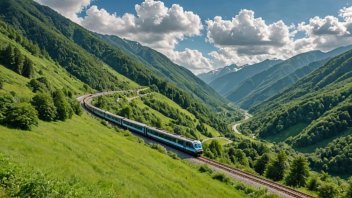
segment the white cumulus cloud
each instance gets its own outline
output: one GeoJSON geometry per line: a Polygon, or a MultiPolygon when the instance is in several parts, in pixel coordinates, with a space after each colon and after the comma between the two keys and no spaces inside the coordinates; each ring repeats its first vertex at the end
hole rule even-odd
{"type": "Polygon", "coordinates": [[[234,17],[230,20],[225,20],[218,16],[211,20],[206,21],[207,27],[207,40],[219,49],[208,54],[212,57],[214,63],[227,65],[234,63],[238,65],[250,64],[268,59],[275,59],[273,58],[285,59],[297,54],[313,50],[317,50],[328,51],[338,47],[352,44],[352,7],[346,7],[340,10],[338,14],[340,18],[333,16],[326,16],[322,18],[317,16],[313,17],[307,22],[302,22],[296,25],[286,25],[283,21],[279,21],[268,24],[261,17],[256,18],[253,10],[242,10],[234,17]],[[295,35],[300,32],[304,34],[303,38],[296,38],[295,35]]]}
{"type": "Polygon", "coordinates": [[[43,5],[49,6],[64,16],[68,18],[77,23],[80,23],[80,18],[76,15],[79,13],[86,7],[90,5],[91,1],[92,0],[34,0],[37,2],[43,5]]]}
{"type": "Polygon", "coordinates": [[[119,16],[115,13],[111,14],[104,9],[100,9],[96,6],[92,6],[86,11],[86,15],[82,20],[81,25],[93,31],[105,34],[113,34],[128,39],[138,41],[145,45],[152,47],[159,50],[174,49],[178,42],[188,36],[188,37],[200,35],[203,26],[200,17],[192,12],[184,10],[180,5],[174,4],[169,8],[165,6],[162,1],[146,0],[142,3],[135,6],[136,15],[128,13],[119,16]]]}
{"type": "Polygon", "coordinates": [[[200,73],[208,71],[214,69],[212,65],[212,63],[208,58],[204,57],[202,53],[200,51],[187,48],[183,51],[168,51],[164,53],[171,59],[171,60],[180,65],[184,66],[192,71],[197,74],[200,73]]]}
{"type": "Polygon", "coordinates": [[[206,21],[207,27],[207,37],[208,41],[216,46],[219,50],[211,52],[209,55],[213,58],[216,63],[228,65],[233,63],[241,65],[257,62],[272,58],[286,58],[292,55],[294,53],[290,49],[292,46],[294,33],[290,31],[291,27],[286,25],[283,21],[278,21],[268,25],[263,18],[255,18],[255,14],[254,11],[245,9],[240,11],[237,15],[230,20],[224,20],[218,16],[211,20],[206,21]]]}

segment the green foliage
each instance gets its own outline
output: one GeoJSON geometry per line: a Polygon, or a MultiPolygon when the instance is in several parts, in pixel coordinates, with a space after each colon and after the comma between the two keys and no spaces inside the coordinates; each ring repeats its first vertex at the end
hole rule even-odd
{"type": "Polygon", "coordinates": [[[75,99],[71,99],[69,100],[70,104],[70,105],[75,114],[79,116],[83,114],[83,110],[81,104],[75,99]]]}
{"type": "Polygon", "coordinates": [[[221,173],[217,173],[213,175],[212,178],[220,181],[225,183],[229,183],[230,182],[230,178],[225,175],[226,174],[221,173]]]}
{"type": "Polygon", "coordinates": [[[352,174],[352,159],[351,155],[352,151],[352,135],[347,136],[339,138],[335,140],[328,144],[325,148],[321,148],[316,150],[311,157],[311,163],[313,168],[318,169],[322,169],[331,173],[340,174],[352,174]]]}
{"type": "Polygon", "coordinates": [[[205,148],[206,152],[205,153],[206,156],[213,158],[221,157],[222,156],[224,151],[223,152],[223,148],[222,145],[218,142],[220,141],[214,140],[208,145],[210,146],[206,147],[205,148]]]}
{"type": "Polygon", "coordinates": [[[38,121],[37,112],[34,107],[27,103],[16,103],[12,105],[6,113],[6,118],[4,119],[4,123],[9,126],[12,127],[21,129],[26,130],[31,130],[32,127],[38,125],[38,121]]]}
{"type": "Polygon", "coordinates": [[[6,67],[21,75],[28,78],[32,78],[34,74],[34,70],[33,63],[29,58],[24,56],[17,47],[13,47],[13,46],[9,44],[5,49],[0,49],[0,63],[4,64],[6,67]]]}
{"type": "Polygon", "coordinates": [[[336,196],[338,192],[337,189],[336,185],[331,183],[323,183],[319,186],[318,191],[319,198],[331,198],[336,196]]]}
{"type": "Polygon", "coordinates": [[[28,84],[27,85],[34,93],[41,92],[47,93],[48,92],[52,92],[52,88],[47,78],[45,77],[41,77],[39,78],[30,80],[28,84]]]}
{"type": "Polygon", "coordinates": [[[348,188],[345,195],[345,198],[349,198],[352,197],[352,177],[350,177],[348,181],[348,188]]]}
{"type": "Polygon", "coordinates": [[[309,165],[307,159],[303,156],[299,156],[295,158],[291,165],[290,170],[287,177],[286,178],[286,184],[291,186],[298,187],[302,187],[306,185],[307,178],[309,177],[309,165]]]}
{"type": "Polygon", "coordinates": [[[52,121],[56,119],[56,108],[55,106],[52,98],[51,95],[49,95],[44,93],[40,93],[33,97],[31,102],[38,112],[38,115],[39,119],[46,121],[52,121]]]}
{"type": "Polygon", "coordinates": [[[22,74],[24,77],[31,78],[34,76],[34,70],[33,63],[30,59],[26,57],[24,61],[23,67],[23,71],[22,74]]]}
{"type": "Polygon", "coordinates": [[[73,111],[67,99],[61,90],[56,90],[53,94],[54,104],[57,110],[57,119],[63,121],[72,117],[73,113],[73,111]]]}
{"type": "Polygon", "coordinates": [[[164,147],[159,144],[151,144],[151,148],[152,148],[159,151],[160,153],[167,154],[167,150],[164,148],[166,147],[164,147]]]}
{"type": "Polygon", "coordinates": [[[84,194],[74,189],[78,187],[72,182],[70,183],[65,183],[50,179],[46,176],[39,172],[33,171],[26,171],[15,165],[9,162],[7,158],[0,154],[0,187],[5,190],[6,196],[11,197],[36,197],[40,198],[53,197],[63,197],[67,196],[72,197],[80,197],[84,194]]]}
{"type": "Polygon", "coordinates": [[[130,106],[126,106],[122,108],[119,113],[120,116],[128,118],[131,118],[132,110],[130,106]]]}
{"type": "Polygon", "coordinates": [[[4,80],[0,78],[0,89],[3,89],[4,85],[4,80]]]}
{"type": "Polygon", "coordinates": [[[207,173],[212,174],[213,172],[213,170],[206,165],[201,165],[203,166],[200,166],[198,170],[199,170],[199,172],[203,173],[207,173]]]}
{"type": "Polygon", "coordinates": [[[276,159],[270,162],[266,170],[265,175],[266,177],[275,181],[279,181],[283,179],[284,178],[287,166],[287,155],[284,153],[286,152],[281,151],[278,155],[276,159]]]}
{"type": "Polygon", "coordinates": [[[13,96],[12,96],[9,94],[0,93],[0,124],[4,124],[4,123],[6,116],[7,116],[12,104],[15,102],[13,96]]]}
{"type": "Polygon", "coordinates": [[[247,159],[246,155],[242,150],[238,149],[230,148],[228,152],[228,156],[232,163],[238,163],[244,166],[248,166],[249,165],[248,158],[247,159]]]}
{"type": "Polygon", "coordinates": [[[308,182],[307,185],[308,190],[314,191],[318,191],[317,190],[320,184],[320,181],[318,177],[311,177],[308,182]]]}
{"type": "Polygon", "coordinates": [[[266,153],[264,154],[259,158],[258,159],[255,163],[254,168],[255,171],[261,175],[263,175],[265,171],[270,160],[270,156],[266,153]]]}

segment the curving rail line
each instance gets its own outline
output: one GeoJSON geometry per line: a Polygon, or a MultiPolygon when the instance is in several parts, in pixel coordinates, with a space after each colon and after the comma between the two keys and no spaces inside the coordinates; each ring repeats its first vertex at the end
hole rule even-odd
{"type": "Polygon", "coordinates": [[[247,179],[251,181],[262,185],[269,188],[274,189],[289,197],[300,198],[315,198],[311,196],[298,191],[283,185],[281,185],[275,182],[262,178],[255,175],[250,174],[243,171],[223,164],[207,158],[202,157],[198,157],[197,159],[205,163],[223,170],[234,174],[247,179]]]}
{"type": "MultiPolygon", "coordinates": [[[[197,157],[195,159],[207,164],[211,166],[233,174],[240,177],[267,188],[271,189],[272,192],[275,191],[279,192],[279,194],[285,197],[296,198],[314,198],[314,197],[303,193],[283,185],[277,183],[257,176],[243,171],[229,166],[215,161],[204,157],[197,157]]],[[[90,94],[79,97],[78,99],[84,108],[86,104],[90,104],[92,98],[99,96],[113,94],[119,92],[127,92],[125,91],[113,91],[109,92],[105,92],[93,94],[90,94]]],[[[87,111],[90,112],[90,111],[85,108],[87,111]]]]}

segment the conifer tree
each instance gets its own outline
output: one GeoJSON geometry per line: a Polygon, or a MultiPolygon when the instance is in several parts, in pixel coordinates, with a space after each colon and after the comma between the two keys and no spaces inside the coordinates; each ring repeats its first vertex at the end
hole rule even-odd
{"type": "Polygon", "coordinates": [[[281,151],[278,155],[276,159],[274,161],[270,162],[265,173],[266,177],[271,179],[275,181],[279,181],[283,179],[285,174],[285,170],[287,167],[286,162],[287,164],[287,157],[284,151],[281,151]]]}
{"type": "Polygon", "coordinates": [[[265,171],[270,160],[270,156],[266,153],[264,153],[256,162],[254,166],[255,171],[261,175],[263,175],[265,171]]]}
{"type": "Polygon", "coordinates": [[[289,174],[286,179],[286,184],[292,186],[297,187],[301,187],[306,185],[307,178],[309,177],[309,167],[308,162],[306,158],[302,156],[298,156],[293,162],[291,166],[289,174]]]}

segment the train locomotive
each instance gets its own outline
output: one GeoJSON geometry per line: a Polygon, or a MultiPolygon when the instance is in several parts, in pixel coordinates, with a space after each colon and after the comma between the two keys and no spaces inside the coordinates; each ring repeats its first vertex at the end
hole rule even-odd
{"type": "Polygon", "coordinates": [[[202,144],[199,140],[193,140],[174,134],[169,133],[165,131],[152,127],[146,125],[142,123],[125,118],[111,113],[98,108],[90,104],[91,101],[94,95],[88,95],[83,101],[83,105],[91,112],[100,117],[129,130],[166,144],[184,152],[188,153],[194,156],[199,156],[203,153],[202,144]]]}

